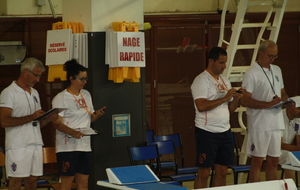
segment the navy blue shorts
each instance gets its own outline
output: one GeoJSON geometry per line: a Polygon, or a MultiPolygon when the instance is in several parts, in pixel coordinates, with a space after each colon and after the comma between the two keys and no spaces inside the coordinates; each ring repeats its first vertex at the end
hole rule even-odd
{"type": "Polygon", "coordinates": [[[203,130],[197,127],[195,127],[196,145],[197,150],[196,165],[199,167],[213,167],[215,163],[216,164],[227,166],[235,164],[234,163],[234,145],[233,138],[231,130],[225,131],[227,132],[218,133],[214,133],[203,130]]]}
{"type": "Polygon", "coordinates": [[[59,175],[66,176],[74,176],[76,172],[84,175],[90,175],[91,171],[91,158],[92,153],[90,152],[72,151],[74,152],[60,152],[55,155],[57,155],[58,171],[59,175]]]}

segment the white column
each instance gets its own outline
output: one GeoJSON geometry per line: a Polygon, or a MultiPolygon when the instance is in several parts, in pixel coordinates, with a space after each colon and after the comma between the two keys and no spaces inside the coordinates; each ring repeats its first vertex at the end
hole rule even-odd
{"type": "Polygon", "coordinates": [[[134,21],[140,25],[140,30],[142,29],[144,20],[143,17],[143,0],[63,0],[62,2],[63,22],[81,22],[84,26],[84,32],[95,32],[106,31],[107,28],[109,28],[112,22],[120,22],[124,21],[128,22],[132,22],[134,21]]]}

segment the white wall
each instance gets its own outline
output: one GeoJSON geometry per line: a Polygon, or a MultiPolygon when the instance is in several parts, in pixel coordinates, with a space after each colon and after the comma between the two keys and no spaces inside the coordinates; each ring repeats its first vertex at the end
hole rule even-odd
{"type": "MultiPolygon", "coordinates": [[[[223,5],[225,0],[144,0],[144,14],[160,14],[165,13],[163,14],[178,13],[206,13],[217,12],[218,9],[223,9],[223,5]]],[[[291,12],[300,11],[300,0],[288,0],[287,2],[286,11],[291,12]]],[[[236,12],[236,3],[239,0],[230,0],[228,7],[229,12],[236,12]]],[[[262,6],[256,6],[254,7],[249,7],[248,12],[258,12],[265,11],[266,7],[262,6]]],[[[283,0],[275,0],[279,3],[283,0]]],[[[263,1],[261,0],[250,0],[253,1],[263,1]]],[[[270,1],[272,0],[265,0],[270,1]]]]}
{"type": "Polygon", "coordinates": [[[217,10],[218,2],[217,0],[154,0],[144,0],[144,11],[146,14],[151,13],[172,13],[191,12],[189,13],[198,12],[208,12],[215,11],[217,10]]]}
{"type": "Polygon", "coordinates": [[[128,22],[132,22],[134,21],[139,24],[143,24],[143,1],[139,0],[63,0],[63,21],[66,22],[75,22],[73,21],[84,23],[84,32],[102,31],[106,31],[110,26],[112,22],[120,22],[124,21],[128,22]],[[67,7],[72,3],[72,9],[67,7]]]}
{"type": "MultiPolygon", "coordinates": [[[[146,14],[162,14],[195,13],[209,13],[216,12],[219,6],[221,10],[223,5],[224,0],[144,0],[144,8],[143,12],[146,14]]],[[[34,16],[41,15],[45,16],[46,15],[51,16],[52,13],[49,4],[49,0],[45,0],[45,6],[38,7],[36,4],[37,0],[0,0],[0,15],[9,16],[26,16],[30,15],[34,16]]],[[[296,11],[300,11],[300,0],[288,0],[287,4],[286,11],[291,12],[296,11]]],[[[62,4],[63,0],[50,0],[52,3],[54,8],[57,15],[62,15],[62,4]]],[[[236,12],[235,0],[230,0],[229,11],[232,12],[236,12]]],[[[98,3],[104,5],[111,2],[110,0],[91,0],[95,3],[99,2],[98,3]]],[[[263,6],[258,7],[254,7],[248,10],[250,12],[258,12],[262,10],[263,6]]],[[[123,6],[127,6],[131,1],[124,0],[123,6]]],[[[89,2],[89,0],[77,0],[84,2],[89,2]]],[[[72,3],[69,4],[72,6],[72,3]]],[[[95,9],[96,12],[96,6],[95,9]]]]}
{"type": "Polygon", "coordinates": [[[79,22],[83,23],[85,32],[106,31],[110,26],[112,22],[123,22],[121,21],[131,22],[135,21],[136,23],[140,24],[140,29],[143,29],[143,0],[62,0],[50,0],[54,8],[54,12],[51,11],[50,4],[48,0],[0,0],[0,11],[3,11],[0,15],[5,15],[9,17],[14,16],[35,16],[39,15],[44,16],[53,16],[53,14],[57,16],[63,16],[63,22],[79,22]],[[45,6],[36,6],[37,1],[45,1],[45,6]],[[5,6],[6,4],[6,8],[2,8],[5,6]]]}

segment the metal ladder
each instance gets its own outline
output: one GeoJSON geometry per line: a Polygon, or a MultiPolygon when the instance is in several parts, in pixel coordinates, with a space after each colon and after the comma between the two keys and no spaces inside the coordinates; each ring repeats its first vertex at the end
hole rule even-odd
{"type": "Polygon", "coordinates": [[[282,20],[286,6],[287,0],[252,1],[248,0],[240,0],[237,7],[237,11],[235,21],[232,27],[232,31],[231,36],[229,42],[224,39],[225,23],[226,14],[229,0],[225,0],[221,17],[221,21],[220,36],[218,44],[220,48],[223,44],[227,44],[227,55],[228,53],[227,67],[223,73],[231,82],[241,82],[245,72],[251,65],[256,60],[256,56],[258,51],[259,44],[263,41],[262,37],[266,29],[271,31],[268,39],[276,42],[277,40],[281,25],[282,20]],[[244,19],[248,6],[257,6],[259,5],[264,6],[268,9],[264,22],[260,23],[245,23],[244,19]],[[251,63],[247,66],[233,66],[234,59],[236,52],[240,49],[253,49],[253,53],[251,63]],[[256,38],[256,42],[252,44],[239,44],[240,35],[243,28],[261,28],[256,38]],[[273,12],[275,13],[274,18],[272,23],[269,22],[273,12]]]}
{"type": "MultiPolygon", "coordinates": [[[[268,39],[272,40],[276,42],[277,40],[281,25],[282,20],[286,6],[287,0],[252,1],[248,0],[240,0],[237,7],[237,11],[235,21],[231,29],[232,29],[231,37],[229,42],[224,39],[225,25],[225,21],[229,0],[225,0],[222,12],[221,21],[220,32],[220,36],[218,44],[219,47],[222,47],[223,43],[227,45],[227,66],[223,73],[231,82],[242,82],[243,76],[247,69],[255,62],[258,51],[259,46],[262,40],[263,41],[262,37],[266,29],[270,30],[270,34],[268,39]],[[262,23],[246,23],[244,19],[248,6],[256,6],[261,5],[268,6],[268,10],[265,18],[262,23]],[[233,66],[235,55],[238,50],[242,50],[247,49],[253,50],[252,59],[248,66],[233,66]],[[255,43],[251,44],[239,44],[239,40],[243,28],[260,28],[259,32],[256,38],[255,43]],[[270,19],[274,11],[275,15],[272,24],[270,23],[270,19]]],[[[232,128],[232,132],[241,133],[244,137],[243,143],[240,152],[240,157],[239,162],[242,164],[246,164],[247,158],[246,152],[247,136],[247,130],[244,124],[242,114],[246,111],[246,107],[240,107],[235,110],[238,112],[238,122],[241,128],[232,128]]],[[[243,173],[239,173],[239,184],[241,181],[243,173]]]]}

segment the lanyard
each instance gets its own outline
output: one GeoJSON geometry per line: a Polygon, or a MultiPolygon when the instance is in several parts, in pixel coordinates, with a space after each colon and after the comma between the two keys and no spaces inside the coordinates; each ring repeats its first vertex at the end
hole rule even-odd
{"type": "Polygon", "coordinates": [[[273,85],[272,85],[270,80],[263,67],[258,63],[265,75],[268,80],[274,94],[275,96],[276,94],[274,89],[274,79],[273,74],[271,69],[271,65],[270,68],[271,73],[273,84],[273,85]]]}
{"type": "Polygon", "coordinates": [[[219,80],[218,80],[211,75],[208,71],[205,71],[209,73],[209,74],[218,84],[219,85],[225,89],[225,90],[229,91],[229,90],[227,86],[221,76],[219,74],[219,78],[221,79],[222,83],[222,85],[219,81],[219,80]]]}
{"type": "Polygon", "coordinates": [[[68,87],[67,90],[70,94],[72,94],[75,99],[75,100],[79,105],[79,106],[83,107],[86,111],[88,113],[91,115],[95,115],[96,114],[92,113],[88,110],[88,106],[87,106],[84,98],[81,93],[79,93],[82,99],[81,100],[81,101],[77,99],[74,93],[72,93],[72,92],[68,87]]]}

